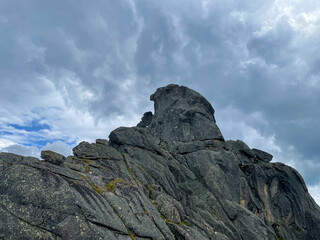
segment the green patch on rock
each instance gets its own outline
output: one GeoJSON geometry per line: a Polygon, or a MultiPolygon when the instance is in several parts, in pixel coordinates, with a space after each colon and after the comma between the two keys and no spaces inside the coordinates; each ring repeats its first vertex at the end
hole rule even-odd
{"type": "Polygon", "coordinates": [[[151,194],[152,196],[152,190],[153,192],[154,188],[152,185],[148,185],[148,198],[151,199],[152,199],[151,194]]]}
{"type": "Polygon", "coordinates": [[[185,226],[190,226],[188,224],[182,221],[180,221],[179,224],[185,226]]]}
{"type": "Polygon", "coordinates": [[[155,206],[157,206],[157,202],[150,198],[147,199],[155,206]]]}
{"type": "Polygon", "coordinates": [[[151,215],[149,212],[149,210],[148,212],[145,208],[144,212],[149,218],[151,215]]]}
{"type": "Polygon", "coordinates": [[[84,166],[85,172],[89,172],[90,168],[90,164],[92,161],[88,159],[82,159],[84,162],[84,166]]]}
{"type": "Polygon", "coordinates": [[[132,240],[136,240],[136,237],[132,234],[128,228],[127,229],[128,235],[130,236],[132,240]]]}
{"type": "Polygon", "coordinates": [[[92,184],[88,183],[92,189],[98,193],[100,195],[101,195],[103,190],[100,186],[96,186],[92,184]]]}
{"type": "Polygon", "coordinates": [[[122,154],[123,160],[126,166],[128,171],[136,183],[138,187],[139,185],[139,183],[135,177],[131,168],[129,165],[127,160],[125,154],[122,154]]]}
{"type": "Polygon", "coordinates": [[[124,180],[119,178],[115,178],[115,179],[107,184],[105,188],[106,190],[106,191],[110,192],[114,192],[116,188],[117,183],[118,184],[127,185],[132,185],[132,184],[124,180]]]}
{"type": "Polygon", "coordinates": [[[166,223],[172,223],[173,225],[174,222],[172,220],[165,218],[162,214],[161,217],[166,223]]]}

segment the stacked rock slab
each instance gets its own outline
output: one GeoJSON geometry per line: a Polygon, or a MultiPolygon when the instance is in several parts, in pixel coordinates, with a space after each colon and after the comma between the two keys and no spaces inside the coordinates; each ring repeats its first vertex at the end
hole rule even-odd
{"type": "Polygon", "coordinates": [[[113,131],[107,140],[99,139],[94,143],[83,142],[73,149],[75,155],[64,158],[51,152],[43,152],[44,161],[29,157],[24,157],[8,153],[0,153],[0,239],[106,239],[110,240],[153,239],[205,240],[210,239],[224,240],[303,239],[311,240],[320,239],[320,209],[309,194],[303,180],[297,171],[283,164],[271,162],[272,156],[264,151],[250,148],[241,141],[225,141],[215,121],[213,108],[207,100],[198,93],[185,87],[176,85],[169,85],[157,90],[151,97],[155,105],[155,113],[147,112],[136,127],[127,128],[122,127],[113,131]]]}

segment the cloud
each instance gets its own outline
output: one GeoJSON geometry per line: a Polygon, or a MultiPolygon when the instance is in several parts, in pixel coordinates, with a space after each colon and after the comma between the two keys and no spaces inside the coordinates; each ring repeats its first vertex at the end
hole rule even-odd
{"type": "Polygon", "coordinates": [[[271,153],[274,155],[278,155],[282,153],[281,147],[276,144],[275,139],[275,134],[270,128],[269,124],[261,112],[255,112],[248,115],[247,114],[236,109],[231,106],[229,106],[222,109],[216,109],[216,119],[217,123],[221,130],[226,140],[231,140],[236,139],[244,141],[250,148],[259,148],[263,150],[271,153]],[[237,119],[237,121],[234,120],[237,119]]]}
{"type": "Polygon", "coordinates": [[[172,82],[188,86],[203,94],[214,106],[218,123],[227,139],[242,139],[251,147],[257,147],[271,152],[275,159],[294,166],[301,172],[309,185],[316,185],[320,151],[319,147],[320,111],[318,105],[320,101],[320,47],[318,43],[320,35],[320,9],[316,1],[309,0],[289,2],[284,0],[270,1],[223,1],[219,0],[135,1],[129,0],[88,2],[82,0],[76,3],[61,1],[47,2],[29,1],[28,3],[11,1],[0,1],[0,30],[2,34],[0,45],[0,149],[15,144],[22,146],[34,146],[39,149],[58,141],[71,147],[83,140],[92,141],[96,138],[107,138],[110,131],[119,126],[132,126],[138,123],[144,111],[152,110],[152,103],[147,100],[155,89],[172,82]],[[32,129],[32,123],[46,124],[46,129],[32,129]]]}
{"type": "Polygon", "coordinates": [[[318,185],[308,186],[309,193],[313,196],[313,197],[317,204],[320,206],[320,183],[316,184],[318,185]]]}
{"type": "Polygon", "coordinates": [[[52,143],[48,143],[43,147],[42,147],[41,151],[46,150],[50,150],[63,155],[66,156],[68,156],[72,154],[72,152],[70,146],[70,145],[63,143],[65,142],[59,141],[57,141],[52,143]]]}
{"type": "Polygon", "coordinates": [[[33,146],[25,146],[17,144],[13,144],[13,145],[8,146],[4,148],[0,149],[3,152],[8,152],[13,153],[24,156],[29,156],[38,157],[39,159],[40,154],[39,149],[33,146]]]}

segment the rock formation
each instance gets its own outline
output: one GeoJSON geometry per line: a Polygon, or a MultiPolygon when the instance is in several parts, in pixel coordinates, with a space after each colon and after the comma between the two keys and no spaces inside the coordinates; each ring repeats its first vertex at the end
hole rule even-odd
{"type": "Polygon", "coordinates": [[[110,133],[109,140],[97,139],[95,143],[82,142],[72,150],[75,155],[65,158],[48,150],[42,153],[43,162],[31,157],[24,157],[8,153],[0,153],[0,239],[76,239],[139,240],[209,240],[251,240],[290,239],[313,240],[320,239],[320,208],[310,196],[303,180],[297,171],[281,163],[270,162],[273,156],[259,149],[251,149],[241,141],[225,141],[215,121],[214,110],[209,102],[197,92],[182,86],[170,85],[158,89],[151,97],[155,107],[155,113],[145,113],[137,127],[121,127],[110,133]]]}

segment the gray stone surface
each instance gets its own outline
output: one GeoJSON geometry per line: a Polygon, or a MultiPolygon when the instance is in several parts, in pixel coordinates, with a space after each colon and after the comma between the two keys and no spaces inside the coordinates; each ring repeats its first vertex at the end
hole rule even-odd
{"type": "Polygon", "coordinates": [[[108,146],[109,145],[109,141],[105,139],[96,139],[96,144],[100,144],[108,146]]]}
{"type": "Polygon", "coordinates": [[[59,165],[63,163],[66,159],[66,157],[62,155],[49,150],[43,150],[45,151],[41,151],[41,158],[48,162],[49,162],[53,164],[59,165]]]}
{"type": "Polygon", "coordinates": [[[150,125],[154,133],[160,137],[160,139],[170,144],[173,142],[187,142],[199,140],[217,139],[222,140],[224,139],[216,123],[214,116],[214,110],[209,102],[202,96],[198,93],[186,87],[171,84],[165,87],[157,89],[155,93],[151,95],[150,100],[154,101],[155,112],[150,125]]]}
{"type": "Polygon", "coordinates": [[[152,111],[151,113],[150,111],[145,113],[144,114],[141,120],[137,125],[137,127],[148,127],[152,121],[152,117],[153,117],[152,111]]]}
{"type": "Polygon", "coordinates": [[[111,147],[104,141],[100,140],[102,139],[97,139],[96,142],[98,143],[94,143],[82,142],[77,146],[73,148],[73,152],[76,157],[81,158],[94,160],[105,159],[122,160],[122,158],[121,154],[111,147]]]}
{"type": "Polygon", "coordinates": [[[272,160],[273,156],[270,154],[264,151],[257,149],[253,148],[252,150],[258,159],[266,162],[270,162],[272,160]]]}
{"type": "Polygon", "coordinates": [[[43,152],[44,161],[29,157],[24,157],[8,153],[0,153],[0,239],[96,239],[119,240],[196,240],[281,240],[315,240],[320,239],[320,209],[308,193],[305,183],[297,171],[281,163],[271,163],[270,154],[252,149],[241,141],[224,141],[214,119],[214,111],[210,104],[199,94],[187,88],[176,85],[170,85],[156,91],[151,98],[155,103],[155,115],[145,114],[138,126],[130,128],[120,127],[110,134],[109,141],[97,138],[96,143],[82,142],[73,149],[74,156],[63,158],[58,154],[47,151],[43,152]]]}

